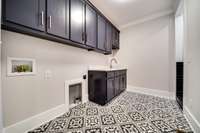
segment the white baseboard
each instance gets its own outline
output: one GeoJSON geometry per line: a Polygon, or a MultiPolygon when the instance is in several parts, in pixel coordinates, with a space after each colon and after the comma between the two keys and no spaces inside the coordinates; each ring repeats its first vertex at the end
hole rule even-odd
{"type": "Polygon", "coordinates": [[[159,97],[171,99],[175,100],[175,92],[173,93],[174,92],[163,91],[155,89],[152,89],[140,87],[136,87],[129,85],[128,84],[127,91],[139,93],[150,95],[156,96],[159,97]]]}
{"type": "Polygon", "coordinates": [[[190,124],[192,129],[194,132],[195,133],[200,133],[200,124],[191,112],[188,107],[184,105],[183,110],[184,108],[184,114],[186,118],[190,124]]]}
{"type": "Polygon", "coordinates": [[[19,122],[10,126],[4,128],[4,133],[24,133],[38,127],[43,124],[65,113],[66,111],[65,104],[61,105],[60,105],[52,109],[46,111],[34,116],[27,119],[19,122]]]}

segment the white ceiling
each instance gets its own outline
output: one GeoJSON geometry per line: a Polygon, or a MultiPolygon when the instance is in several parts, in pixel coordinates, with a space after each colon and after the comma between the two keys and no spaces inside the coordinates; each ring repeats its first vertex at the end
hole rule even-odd
{"type": "Polygon", "coordinates": [[[153,15],[154,14],[159,14],[168,12],[172,12],[174,10],[178,0],[90,0],[99,10],[117,26],[119,27],[123,27],[130,24],[142,19],[153,15]]]}

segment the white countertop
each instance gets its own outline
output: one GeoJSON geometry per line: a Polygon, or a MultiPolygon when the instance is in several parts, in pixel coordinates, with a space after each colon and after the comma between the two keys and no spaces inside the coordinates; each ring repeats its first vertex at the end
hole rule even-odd
{"type": "Polygon", "coordinates": [[[108,66],[89,66],[88,70],[97,71],[113,71],[122,70],[129,69],[127,67],[123,66],[115,66],[112,68],[111,68],[108,66]]]}

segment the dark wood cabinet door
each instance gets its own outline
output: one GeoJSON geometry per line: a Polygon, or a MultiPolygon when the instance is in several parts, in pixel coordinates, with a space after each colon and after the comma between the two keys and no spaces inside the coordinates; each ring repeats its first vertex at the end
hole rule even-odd
{"type": "Polygon", "coordinates": [[[45,31],[45,0],[5,0],[6,8],[5,12],[6,18],[5,16],[6,21],[12,22],[17,24],[21,25],[34,29],[41,31],[45,31]]]}
{"type": "Polygon", "coordinates": [[[121,92],[125,90],[126,88],[126,75],[124,74],[120,76],[120,90],[121,92]]]}
{"type": "Polygon", "coordinates": [[[102,16],[98,15],[98,49],[103,50],[105,51],[106,39],[106,21],[102,16]]]}
{"type": "Polygon", "coordinates": [[[122,85],[123,90],[125,90],[127,86],[127,75],[126,74],[122,76],[122,80],[123,86],[122,85]]]}
{"type": "Polygon", "coordinates": [[[116,77],[115,78],[115,96],[119,94],[120,92],[120,77],[118,76],[116,77]]]}
{"type": "Polygon", "coordinates": [[[115,98],[115,79],[113,78],[111,78],[107,80],[107,101],[110,101],[114,96],[115,98]]]}
{"type": "Polygon", "coordinates": [[[96,12],[93,8],[88,5],[86,5],[86,38],[85,42],[86,40],[86,45],[90,46],[94,48],[96,48],[97,42],[97,38],[96,40],[97,36],[97,16],[96,12]]]}
{"type": "Polygon", "coordinates": [[[107,101],[106,97],[107,93],[107,83],[106,72],[90,71],[88,73],[88,86],[89,100],[90,100],[101,105],[105,105],[106,101],[107,101]]]}
{"type": "Polygon", "coordinates": [[[54,35],[65,38],[69,39],[69,0],[47,0],[47,32],[54,35]]]}
{"type": "Polygon", "coordinates": [[[107,23],[106,28],[106,50],[109,54],[111,52],[112,46],[112,27],[110,23],[107,23]]]}
{"type": "Polygon", "coordinates": [[[113,42],[112,43],[112,47],[115,49],[119,49],[119,31],[115,28],[113,26],[112,31],[112,38],[113,42]]]}
{"type": "Polygon", "coordinates": [[[80,0],[71,0],[71,5],[70,10],[71,8],[70,17],[70,29],[71,27],[70,34],[70,39],[75,42],[82,43],[82,45],[85,41],[84,24],[85,20],[84,17],[85,19],[84,5],[84,1],[80,0]]]}

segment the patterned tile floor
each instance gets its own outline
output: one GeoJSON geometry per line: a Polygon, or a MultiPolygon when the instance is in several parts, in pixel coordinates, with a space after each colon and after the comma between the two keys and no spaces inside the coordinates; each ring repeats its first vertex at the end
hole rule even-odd
{"type": "Polygon", "coordinates": [[[106,106],[100,106],[91,102],[85,103],[73,108],[68,112],[57,118],[45,124],[34,130],[28,133],[175,133],[177,129],[188,133],[192,132],[190,127],[188,123],[184,117],[176,102],[175,101],[157,97],[135,93],[129,92],[124,92],[112,101],[106,106]]]}

